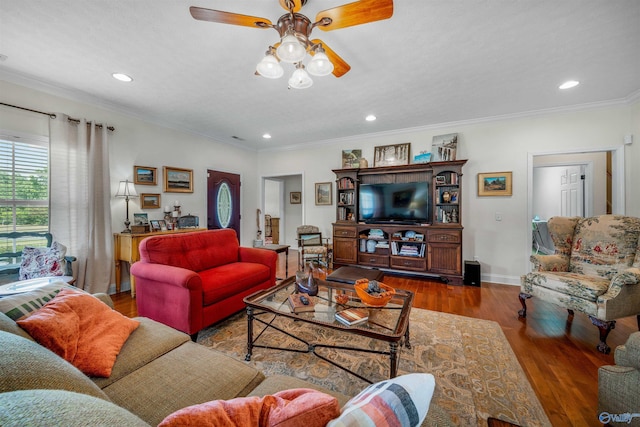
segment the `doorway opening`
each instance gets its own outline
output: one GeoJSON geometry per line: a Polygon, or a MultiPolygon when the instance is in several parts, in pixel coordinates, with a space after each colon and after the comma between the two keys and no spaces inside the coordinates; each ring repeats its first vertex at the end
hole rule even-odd
{"type": "Polygon", "coordinates": [[[525,271],[530,272],[531,266],[529,259],[530,254],[540,250],[540,239],[549,240],[544,237],[546,221],[550,216],[558,215],[579,216],[589,216],[605,214],[625,214],[624,161],[624,146],[614,148],[606,148],[590,150],[577,150],[570,152],[545,152],[528,154],[528,174],[527,187],[528,198],[526,226],[525,224],[527,248],[525,259],[525,271]],[[536,232],[542,235],[536,242],[536,232]]]}
{"type": "MultiPolygon", "coordinates": [[[[302,192],[303,184],[303,174],[292,174],[290,175],[283,175],[262,177],[262,220],[263,228],[266,232],[265,221],[265,216],[269,216],[272,224],[277,226],[279,230],[274,230],[272,226],[270,231],[272,239],[274,234],[278,236],[278,243],[282,245],[289,245],[292,249],[297,248],[297,239],[296,228],[303,223],[304,213],[304,204],[302,200],[289,197],[292,192],[297,193],[302,192]]],[[[264,235],[265,243],[268,236],[264,235]]]]}

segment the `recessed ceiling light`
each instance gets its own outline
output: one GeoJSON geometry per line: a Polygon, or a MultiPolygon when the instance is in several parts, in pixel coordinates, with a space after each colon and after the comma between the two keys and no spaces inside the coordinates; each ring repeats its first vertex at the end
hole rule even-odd
{"type": "Polygon", "coordinates": [[[578,81],[573,80],[569,80],[560,85],[559,88],[560,89],[562,90],[572,88],[580,84],[580,82],[578,81]]]}
{"type": "Polygon", "coordinates": [[[266,139],[271,139],[271,135],[267,133],[265,133],[264,135],[263,133],[263,138],[266,139]]]}
{"type": "Polygon", "coordinates": [[[129,76],[125,74],[121,73],[113,73],[112,76],[116,79],[123,82],[130,82],[134,80],[129,76]]]}
{"type": "Polygon", "coordinates": [[[367,115],[365,119],[367,121],[374,121],[378,118],[375,115],[371,114],[369,115],[367,115]]]}

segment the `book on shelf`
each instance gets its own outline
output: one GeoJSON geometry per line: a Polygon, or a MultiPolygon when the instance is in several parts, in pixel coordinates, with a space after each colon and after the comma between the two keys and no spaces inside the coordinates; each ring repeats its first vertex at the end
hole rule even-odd
{"type": "Polygon", "coordinates": [[[335,313],[335,318],[340,322],[348,326],[354,326],[368,321],[368,311],[363,308],[350,308],[335,313]]]}
{"type": "Polygon", "coordinates": [[[311,312],[315,310],[313,301],[308,294],[304,293],[293,294],[289,295],[288,300],[290,306],[293,313],[311,312]],[[300,297],[305,297],[309,304],[304,304],[300,297]]]}

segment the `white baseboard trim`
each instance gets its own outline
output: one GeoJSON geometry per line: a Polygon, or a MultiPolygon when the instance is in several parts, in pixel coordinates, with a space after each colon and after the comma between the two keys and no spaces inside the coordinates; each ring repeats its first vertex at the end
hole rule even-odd
{"type": "Polygon", "coordinates": [[[481,277],[481,282],[485,282],[510,285],[516,286],[520,286],[521,282],[520,281],[520,276],[512,276],[498,275],[490,274],[486,275],[482,274],[481,277]]]}

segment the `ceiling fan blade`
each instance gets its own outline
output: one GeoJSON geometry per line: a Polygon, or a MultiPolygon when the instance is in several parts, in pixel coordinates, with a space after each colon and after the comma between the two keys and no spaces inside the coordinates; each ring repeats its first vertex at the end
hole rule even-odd
{"type": "Polygon", "coordinates": [[[329,31],[386,19],[390,18],[393,14],[393,0],[360,0],[355,2],[322,11],[317,14],[316,18],[316,22],[320,21],[324,18],[329,18],[333,21],[327,25],[317,25],[322,31],[329,31]]]}
{"type": "MultiPolygon", "coordinates": [[[[351,68],[349,64],[347,63],[336,53],[322,41],[319,39],[315,39],[310,41],[314,44],[321,44],[327,56],[331,62],[334,66],[333,73],[335,77],[340,77],[347,73],[351,68]]],[[[313,55],[313,51],[309,52],[313,55]]]]}
{"type": "Polygon", "coordinates": [[[190,11],[192,17],[198,20],[212,22],[260,28],[272,28],[272,23],[270,20],[263,18],[220,11],[191,6],[190,11]]]}
{"type": "Polygon", "coordinates": [[[290,4],[292,7],[291,9],[294,13],[299,11],[302,7],[306,1],[300,0],[279,0],[280,4],[285,10],[289,11],[290,9],[290,4]]]}

